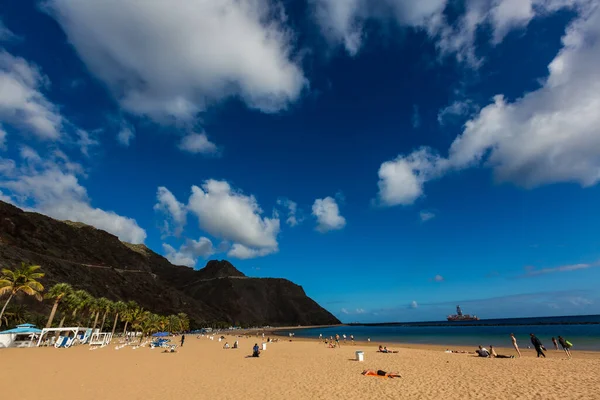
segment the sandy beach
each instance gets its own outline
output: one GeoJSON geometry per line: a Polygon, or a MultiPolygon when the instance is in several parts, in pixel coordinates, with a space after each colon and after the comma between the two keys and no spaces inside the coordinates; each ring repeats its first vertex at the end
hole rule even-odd
{"type": "MultiPolygon", "coordinates": [[[[82,398],[91,399],[243,399],[376,399],[389,398],[418,399],[600,399],[600,353],[574,351],[574,359],[568,360],[562,351],[549,350],[547,359],[537,359],[533,350],[525,349],[521,359],[482,359],[470,354],[446,354],[441,347],[419,346],[394,346],[398,354],[383,354],[375,352],[377,343],[350,345],[331,350],[318,341],[281,339],[276,343],[269,343],[260,358],[247,358],[257,338],[239,338],[240,349],[222,350],[223,342],[188,336],[184,346],[175,353],[162,353],[160,349],[139,348],[115,350],[115,344],[91,352],[88,345],[66,349],[44,348],[0,350],[0,358],[3,383],[3,397],[25,400],[82,398]],[[368,368],[399,372],[403,377],[393,379],[362,376],[361,371],[368,368]],[[365,351],[365,362],[355,362],[355,350],[365,351]]],[[[499,354],[514,354],[508,349],[498,349],[499,354]]],[[[229,335],[226,339],[231,345],[236,338],[229,335]]]]}

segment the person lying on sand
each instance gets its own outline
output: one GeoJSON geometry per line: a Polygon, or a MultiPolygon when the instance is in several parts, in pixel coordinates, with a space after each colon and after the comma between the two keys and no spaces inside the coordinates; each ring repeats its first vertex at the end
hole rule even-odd
{"type": "Polygon", "coordinates": [[[447,349],[446,348],[445,353],[453,353],[466,354],[469,352],[460,350],[453,350],[447,349]]]}
{"type": "Polygon", "coordinates": [[[396,351],[388,350],[387,347],[382,347],[380,344],[378,351],[384,353],[398,353],[398,351],[396,351]]]}
{"type": "Polygon", "coordinates": [[[401,375],[397,372],[388,372],[381,370],[364,370],[361,375],[370,376],[376,376],[392,378],[397,377],[401,377],[401,375]]]}
{"type": "Polygon", "coordinates": [[[488,350],[484,348],[480,345],[476,351],[479,357],[490,357],[490,354],[488,350]]]}
{"type": "Polygon", "coordinates": [[[498,355],[495,350],[493,346],[491,344],[490,347],[490,357],[497,358],[514,358],[514,355],[509,356],[507,355],[498,355]]]}

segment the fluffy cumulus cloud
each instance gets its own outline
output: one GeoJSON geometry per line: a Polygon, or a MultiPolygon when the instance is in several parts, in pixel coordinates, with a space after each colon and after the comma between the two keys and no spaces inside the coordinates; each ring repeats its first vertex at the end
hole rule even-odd
{"type": "Polygon", "coordinates": [[[413,300],[409,305],[409,308],[413,309],[417,309],[418,308],[418,304],[417,301],[413,300]]]}
{"type": "Polygon", "coordinates": [[[328,42],[333,45],[342,45],[350,55],[356,55],[362,46],[366,36],[365,25],[369,22],[385,24],[393,23],[401,27],[407,27],[424,30],[434,40],[441,55],[455,55],[458,60],[476,67],[483,61],[476,56],[475,45],[478,30],[483,27],[489,28],[491,32],[490,43],[499,44],[511,30],[525,28],[536,16],[543,16],[563,8],[577,9],[588,6],[593,0],[465,0],[462,12],[455,21],[449,22],[446,17],[445,11],[450,2],[446,0],[382,0],[378,1],[360,0],[311,0],[314,18],[328,42]]]}
{"type": "Polygon", "coordinates": [[[1,160],[0,167],[2,177],[0,181],[0,188],[9,192],[11,201],[18,206],[25,206],[32,204],[34,210],[60,220],[68,220],[85,223],[106,231],[118,236],[121,240],[133,243],[143,243],[146,237],[146,232],[138,226],[135,220],[119,215],[114,212],[92,207],[86,190],[79,182],[79,178],[83,173],[82,167],[78,164],[71,162],[64,153],[57,151],[47,154],[43,157],[33,150],[25,147],[21,151],[21,161],[19,165],[13,160],[1,160]]]}
{"type": "Polygon", "coordinates": [[[210,142],[208,138],[205,133],[192,133],[183,137],[178,146],[180,150],[187,152],[195,154],[208,154],[217,152],[217,147],[214,143],[210,142]]]}
{"type": "Polygon", "coordinates": [[[13,56],[6,51],[0,50],[0,122],[4,122],[12,125],[27,133],[32,134],[41,139],[48,140],[56,140],[60,138],[64,120],[57,106],[50,102],[42,92],[49,86],[49,79],[44,76],[36,66],[29,63],[23,58],[13,56]]]}
{"type": "Polygon", "coordinates": [[[378,173],[379,177],[379,192],[378,199],[381,204],[387,206],[412,204],[417,199],[423,195],[423,186],[425,182],[437,176],[445,163],[443,159],[428,149],[423,148],[407,156],[399,156],[394,160],[385,162],[381,165],[378,173]]]}
{"type": "Polygon", "coordinates": [[[281,110],[298,97],[307,83],[300,66],[293,60],[292,47],[294,37],[285,26],[286,16],[282,7],[268,0],[179,0],[176,7],[166,1],[111,0],[105,1],[83,0],[49,0],[46,4],[46,11],[57,20],[82,59],[93,73],[107,84],[123,107],[132,113],[147,115],[157,120],[189,120],[209,105],[232,96],[240,97],[249,107],[268,112],[281,110]]]}
{"type": "Polygon", "coordinates": [[[422,195],[425,182],[439,177],[448,171],[483,165],[492,168],[497,181],[510,182],[526,188],[560,182],[573,182],[585,187],[596,184],[600,179],[600,136],[598,132],[600,121],[600,71],[597,67],[600,63],[600,7],[594,4],[586,8],[582,6],[579,16],[568,28],[562,40],[563,47],[548,67],[549,74],[540,88],[510,103],[501,95],[497,95],[492,103],[485,107],[465,124],[464,132],[453,141],[446,158],[441,157],[428,149],[421,149],[413,153],[382,164],[379,173],[379,198],[386,205],[410,204],[422,195]]]}
{"type": "Polygon", "coordinates": [[[316,230],[323,233],[335,230],[340,230],[344,228],[346,224],[346,219],[340,215],[339,207],[335,199],[331,197],[327,197],[323,199],[316,199],[312,207],[312,214],[317,220],[317,225],[316,230]]]}
{"type": "Polygon", "coordinates": [[[243,259],[261,257],[278,251],[278,243],[277,239],[280,229],[280,219],[275,215],[271,217],[265,216],[255,197],[234,189],[227,181],[207,180],[200,186],[193,186],[191,195],[187,204],[180,203],[173,194],[165,187],[158,187],[156,210],[165,215],[164,232],[168,235],[172,234],[178,236],[182,233],[188,214],[194,214],[198,219],[200,228],[209,235],[224,240],[216,249],[210,242],[210,252],[207,239],[202,237],[199,243],[188,240],[177,252],[168,244],[163,245],[167,258],[173,262],[177,259],[179,264],[189,265],[204,253],[199,252],[200,247],[207,250],[206,254],[211,254],[227,252],[228,257],[243,259]]]}
{"type": "Polygon", "coordinates": [[[163,243],[163,249],[165,252],[165,256],[173,265],[183,265],[194,268],[200,258],[207,258],[216,252],[216,251],[211,240],[205,237],[201,237],[198,241],[187,239],[185,243],[177,250],[169,244],[163,243]]]}
{"type": "Polygon", "coordinates": [[[178,236],[181,234],[186,223],[187,213],[187,209],[185,204],[179,202],[171,192],[165,187],[159,187],[157,191],[157,202],[154,207],[155,210],[164,214],[166,218],[164,222],[164,226],[163,230],[166,235],[173,235],[178,236]]]}
{"type": "Polygon", "coordinates": [[[416,2],[408,0],[382,0],[377,2],[366,0],[310,0],[315,18],[325,38],[333,45],[343,45],[350,55],[356,55],[362,46],[365,35],[364,26],[370,20],[392,20],[401,25],[414,26],[425,26],[430,19],[440,14],[444,9],[446,0],[423,0],[416,2]]]}
{"type": "Polygon", "coordinates": [[[245,194],[232,188],[227,181],[207,180],[201,187],[193,186],[191,195],[188,204],[188,210],[197,216],[201,228],[211,235],[234,243],[228,254],[233,257],[248,258],[262,256],[273,253],[278,251],[277,237],[280,230],[280,218],[263,216],[263,212],[254,196],[245,194]]]}
{"type": "Polygon", "coordinates": [[[297,203],[289,199],[285,198],[281,198],[277,200],[277,204],[285,208],[287,215],[286,222],[289,226],[293,227],[298,225],[303,221],[303,217],[301,216],[299,212],[297,203]]]}
{"type": "Polygon", "coordinates": [[[133,139],[135,138],[135,129],[133,126],[123,119],[120,122],[119,130],[117,136],[117,142],[123,146],[128,147],[133,139]]]}

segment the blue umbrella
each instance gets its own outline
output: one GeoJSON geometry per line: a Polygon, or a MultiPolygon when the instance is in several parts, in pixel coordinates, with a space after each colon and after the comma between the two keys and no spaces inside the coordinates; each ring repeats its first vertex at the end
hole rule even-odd
{"type": "Polygon", "coordinates": [[[0,332],[0,334],[20,334],[35,333],[39,333],[42,331],[39,329],[35,328],[35,325],[31,324],[24,324],[20,325],[16,325],[18,326],[16,328],[0,332]]]}
{"type": "Polygon", "coordinates": [[[158,332],[152,335],[154,337],[164,337],[169,336],[169,333],[167,332],[158,332]]]}

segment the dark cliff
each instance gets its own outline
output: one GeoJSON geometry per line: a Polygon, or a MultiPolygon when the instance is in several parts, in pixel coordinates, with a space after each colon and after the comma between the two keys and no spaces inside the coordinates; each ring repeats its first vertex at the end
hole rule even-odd
{"type": "Polygon", "coordinates": [[[66,282],[78,289],[84,289],[98,297],[103,296],[113,300],[135,301],[146,309],[162,314],[185,312],[197,323],[222,321],[235,324],[278,325],[313,325],[336,324],[340,321],[307,296],[302,287],[284,279],[247,277],[227,261],[210,260],[204,268],[196,271],[187,267],[172,265],[169,261],[142,245],[134,245],[121,242],[116,236],[84,224],[58,221],[40,214],[25,212],[7,203],[0,202],[0,266],[11,267],[23,262],[41,265],[46,275],[42,282],[47,287],[59,282],[66,282]]]}

